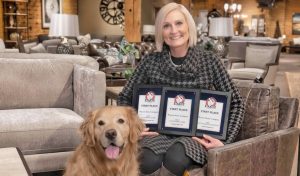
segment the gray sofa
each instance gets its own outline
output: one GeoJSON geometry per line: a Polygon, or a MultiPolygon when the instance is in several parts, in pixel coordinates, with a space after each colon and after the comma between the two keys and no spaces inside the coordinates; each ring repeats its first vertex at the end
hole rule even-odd
{"type": "Polygon", "coordinates": [[[105,92],[106,86],[105,75],[102,71],[97,71],[98,66],[96,61],[88,57],[82,57],[74,58],[70,57],[60,58],[51,58],[45,54],[35,55],[31,58],[23,58],[25,54],[17,54],[15,58],[1,55],[0,62],[0,148],[9,147],[18,147],[24,155],[27,163],[32,173],[63,170],[68,157],[79,143],[80,139],[77,131],[81,123],[88,112],[94,109],[105,105],[105,92]]]}

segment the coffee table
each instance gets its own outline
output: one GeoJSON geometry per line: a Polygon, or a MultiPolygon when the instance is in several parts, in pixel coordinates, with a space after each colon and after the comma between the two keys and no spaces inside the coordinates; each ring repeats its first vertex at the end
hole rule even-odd
{"type": "Polygon", "coordinates": [[[29,169],[23,155],[19,149],[17,148],[12,148],[14,147],[10,148],[0,148],[0,175],[3,176],[32,176],[32,174],[29,169]]]}

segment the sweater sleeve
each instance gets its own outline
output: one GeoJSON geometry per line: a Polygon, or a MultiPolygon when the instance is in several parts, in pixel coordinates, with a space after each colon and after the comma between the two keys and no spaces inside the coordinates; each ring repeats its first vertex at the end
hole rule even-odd
{"type": "Polygon", "coordinates": [[[229,75],[221,61],[217,56],[213,56],[212,60],[213,60],[212,69],[213,71],[214,83],[213,83],[216,89],[216,90],[223,91],[232,91],[231,105],[229,115],[229,116],[226,141],[222,141],[225,143],[230,143],[234,142],[235,139],[242,125],[242,124],[244,117],[245,107],[243,99],[241,96],[239,91],[231,79],[229,75]]]}
{"type": "Polygon", "coordinates": [[[120,93],[117,99],[117,105],[126,106],[130,106],[132,105],[133,89],[135,84],[146,84],[148,81],[147,72],[147,68],[149,65],[149,61],[150,57],[149,56],[145,56],[147,57],[143,58],[136,68],[133,74],[127,82],[123,89],[120,93]]]}

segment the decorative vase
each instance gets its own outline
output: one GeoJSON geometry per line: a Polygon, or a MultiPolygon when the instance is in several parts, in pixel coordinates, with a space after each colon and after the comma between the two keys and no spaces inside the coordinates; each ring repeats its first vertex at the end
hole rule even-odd
{"type": "Polygon", "coordinates": [[[9,18],[9,23],[10,27],[13,27],[14,25],[14,17],[11,15],[9,18]]]}
{"type": "Polygon", "coordinates": [[[10,36],[10,40],[17,41],[17,40],[19,36],[19,34],[15,32],[12,33],[8,36],[10,36]]]}

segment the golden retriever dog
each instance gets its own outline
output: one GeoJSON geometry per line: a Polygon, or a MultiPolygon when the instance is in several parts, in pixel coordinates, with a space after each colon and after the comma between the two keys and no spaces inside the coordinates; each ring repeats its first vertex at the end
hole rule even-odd
{"type": "Polygon", "coordinates": [[[145,126],[137,115],[136,111],[132,107],[108,106],[91,112],[86,120],[82,124],[80,128],[83,140],[74,153],[68,162],[66,167],[65,176],[139,176],[138,151],[138,139],[145,126]]]}

